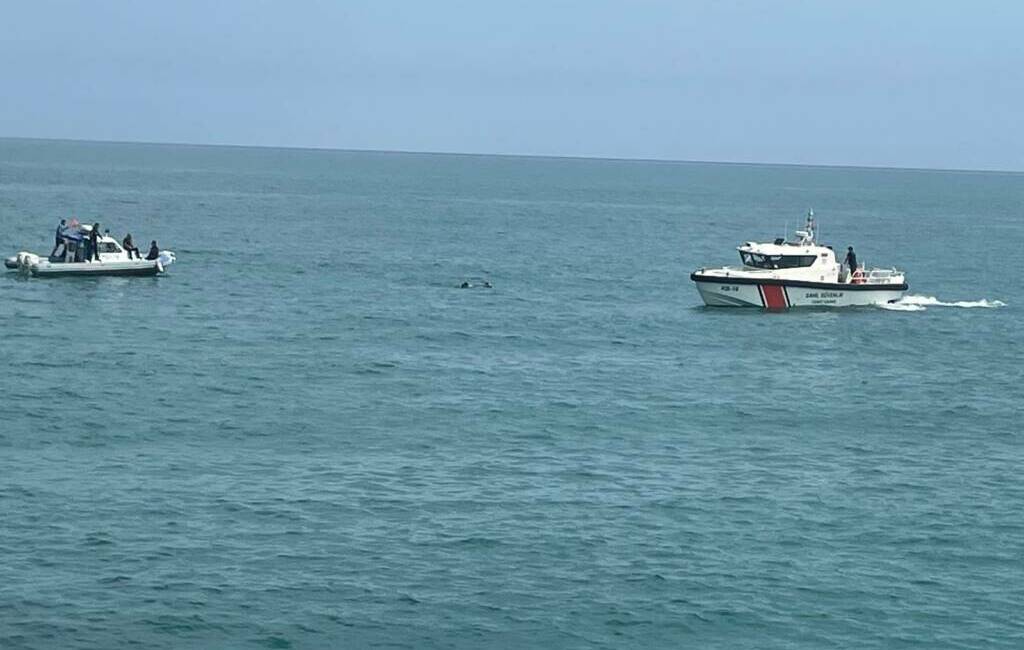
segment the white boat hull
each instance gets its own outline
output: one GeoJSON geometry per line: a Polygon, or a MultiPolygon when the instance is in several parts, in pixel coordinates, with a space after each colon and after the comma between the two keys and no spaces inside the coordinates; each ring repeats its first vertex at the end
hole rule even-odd
{"type": "Polygon", "coordinates": [[[691,276],[705,304],[709,306],[750,307],[777,310],[799,307],[838,307],[886,304],[899,300],[907,290],[907,284],[872,285],[774,280],[751,280],[744,278],[727,278],[703,276],[695,272],[691,276]]]}
{"type": "Polygon", "coordinates": [[[175,262],[175,255],[169,251],[162,251],[159,259],[153,260],[135,259],[86,262],[52,262],[30,253],[23,252],[5,261],[5,267],[36,277],[70,277],[123,276],[153,276],[164,272],[166,267],[175,262]]]}

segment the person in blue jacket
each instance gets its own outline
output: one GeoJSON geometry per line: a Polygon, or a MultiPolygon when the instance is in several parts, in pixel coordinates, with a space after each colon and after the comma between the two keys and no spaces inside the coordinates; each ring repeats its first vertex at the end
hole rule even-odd
{"type": "Polygon", "coordinates": [[[55,236],[55,244],[53,249],[51,252],[50,257],[54,256],[59,248],[64,247],[66,252],[66,243],[65,238],[67,230],[66,221],[65,219],[61,219],[56,229],[55,236]]]}

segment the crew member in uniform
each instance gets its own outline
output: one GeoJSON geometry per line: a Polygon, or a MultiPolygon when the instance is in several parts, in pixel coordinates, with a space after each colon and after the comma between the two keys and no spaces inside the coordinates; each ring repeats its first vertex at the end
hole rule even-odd
{"type": "Polygon", "coordinates": [[[850,246],[846,255],[844,262],[848,267],[851,278],[854,272],[855,273],[858,267],[856,255],[852,246],[850,246]]]}
{"type": "Polygon", "coordinates": [[[98,222],[93,224],[93,226],[89,234],[90,249],[87,254],[87,262],[95,260],[96,262],[100,262],[99,239],[100,224],[98,222]]]}

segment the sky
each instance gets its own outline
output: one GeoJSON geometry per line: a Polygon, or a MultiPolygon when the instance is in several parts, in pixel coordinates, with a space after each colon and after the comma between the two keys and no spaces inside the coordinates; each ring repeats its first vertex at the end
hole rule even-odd
{"type": "Polygon", "coordinates": [[[169,3],[138,0],[6,0],[0,4],[0,136],[389,150],[972,169],[1024,170],[1024,3],[1012,1],[810,0],[717,1],[399,0],[175,0],[169,3]]]}

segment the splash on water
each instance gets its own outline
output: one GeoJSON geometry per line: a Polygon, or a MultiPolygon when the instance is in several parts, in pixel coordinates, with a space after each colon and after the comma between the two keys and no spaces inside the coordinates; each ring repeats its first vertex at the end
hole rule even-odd
{"type": "Polygon", "coordinates": [[[926,306],[915,304],[905,303],[901,300],[896,302],[878,305],[883,309],[893,311],[904,311],[913,312],[926,310],[926,306]]]}
{"type": "Polygon", "coordinates": [[[884,309],[895,311],[923,311],[930,307],[986,308],[1000,308],[1005,306],[1004,301],[983,299],[972,301],[960,301],[946,302],[931,296],[908,295],[893,303],[881,305],[884,309]]]}

